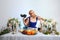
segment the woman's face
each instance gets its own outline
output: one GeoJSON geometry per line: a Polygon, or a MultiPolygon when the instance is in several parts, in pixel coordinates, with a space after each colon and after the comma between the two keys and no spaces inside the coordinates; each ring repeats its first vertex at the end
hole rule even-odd
{"type": "Polygon", "coordinates": [[[33,10],[30,10],[29,13],[30,16],[35,17],[36,15],[33,10]]]}

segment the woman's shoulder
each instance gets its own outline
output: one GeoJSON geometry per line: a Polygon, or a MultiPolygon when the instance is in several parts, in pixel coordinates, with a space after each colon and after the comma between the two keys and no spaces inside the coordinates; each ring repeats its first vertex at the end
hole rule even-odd
{"type": "Polygon", "coordinates": [[[37,16],[38,20],[42,19],[41,18],[41,16],[37,16]]]}

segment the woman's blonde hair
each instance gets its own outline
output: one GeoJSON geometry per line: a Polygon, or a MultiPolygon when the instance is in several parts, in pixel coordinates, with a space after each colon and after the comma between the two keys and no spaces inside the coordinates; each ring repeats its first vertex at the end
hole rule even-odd
{"type": "MultiPolygon", "coordinates": [[[[29,15],[31,11],[35,12],[33,11],[35,10],[29,10],[29,15]]],[[[38,15],[36,13],[33,14],[38,15]]]]}

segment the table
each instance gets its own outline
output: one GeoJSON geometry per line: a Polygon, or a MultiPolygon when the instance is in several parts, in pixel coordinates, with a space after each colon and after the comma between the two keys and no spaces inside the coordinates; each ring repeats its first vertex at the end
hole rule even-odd
{"type": "Polygon", "coordinates": [[[21,33],[17,32],[19,33],[13,34],[11,33],[5,34],[1,36],[0,35],[0,40],[60,40],[60,35],[45,35],[41,33],[38,32],[36,35],[25,35],[21,33]]]}

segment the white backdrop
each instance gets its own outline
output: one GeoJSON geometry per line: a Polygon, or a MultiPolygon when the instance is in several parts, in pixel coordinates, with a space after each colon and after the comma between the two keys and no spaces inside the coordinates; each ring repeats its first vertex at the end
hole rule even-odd
{"type": "Polygon", "coordinates": [[[13,17],[18,18],[21,22],[20,14],[23,13],[28,14],[28,12],[31,8],[32,9],[39,15],[46,18],[52,18],[56,20],[58,24],[57,25],[57,29],[60,33],[60,17],[59,19],[60,15],[60,0],[0,0],[0,26],[6,26],[6,25],[8,18],[13,17]]]}

